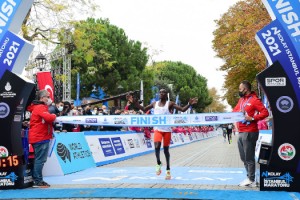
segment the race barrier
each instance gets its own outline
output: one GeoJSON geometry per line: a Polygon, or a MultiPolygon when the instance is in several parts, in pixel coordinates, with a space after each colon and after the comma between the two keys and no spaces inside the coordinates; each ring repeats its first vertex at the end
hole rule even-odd
{"type": "MultiPolygon", "coordinates": [[[[134,157],[153,152],[154,151],[153,140],[145,137],[143,132],[125,131],[89,131],[85,132],[77,132],[55,133],[55,139],[52,140],[47,161],[44,166],[43,171],[43,176],[49,176],[64,175],[72,173],[97,166],[100,166],[128,159],[134,157]]],[[[218,135],[218,131],[211,131],[206,133],[192,132],[190,134],[176,133],[172,133],[171,143],[170,147],[173,147],[186,144],[197,141],[210,138],[218,135]]]]}

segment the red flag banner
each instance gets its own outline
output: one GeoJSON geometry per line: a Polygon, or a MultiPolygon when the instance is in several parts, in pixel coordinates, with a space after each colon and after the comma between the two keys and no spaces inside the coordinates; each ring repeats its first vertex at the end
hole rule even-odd
{"type": "Polygon", "coordinates": [[[53,102],[54,100],[54,89],[52,77],[50,72],[48,71],[45,71],[41,72],[37,72],[37,78],[38,88],[41,90],[45,89],[46,90],[49,92],[50,96],[50,98],[51,98],[53,102]]]}

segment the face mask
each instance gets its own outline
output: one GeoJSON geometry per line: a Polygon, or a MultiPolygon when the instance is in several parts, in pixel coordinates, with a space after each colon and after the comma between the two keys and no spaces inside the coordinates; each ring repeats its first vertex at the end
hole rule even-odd
{"type": "Polygon", "coordinates": [[[63,109],[63,106],[59,106],[58,109],[60,113],[63,109]]]}
{"type": "Polygon", "coordinates": [[[52,101],[49,97],[48,100],[46,104],[49,106],[52,104],[52,101]]]}
{"type": "Polygon", "coordinates": [[[245,95],[244,90],[243,91],[239,91],[239,93],[238,93],[240,97],[243,97],[245,95]]]}

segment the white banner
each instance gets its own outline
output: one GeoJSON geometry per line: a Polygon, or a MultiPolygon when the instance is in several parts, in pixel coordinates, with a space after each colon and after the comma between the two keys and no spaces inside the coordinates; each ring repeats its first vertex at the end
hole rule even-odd
{"type": "Polygon", "coordinates": [[[75,124],[85,124],[93,126],[130,126],[135,127],[164,126],[192,126],[207,125],[220,124],[233,123],[239,121],[243,121],[244,117],[243,113],[200,113],[198,114],[184,114],[162,115],[98,115],[70,116],[65,116],[57,117],[56,122],[60,123],[75,124]]]}

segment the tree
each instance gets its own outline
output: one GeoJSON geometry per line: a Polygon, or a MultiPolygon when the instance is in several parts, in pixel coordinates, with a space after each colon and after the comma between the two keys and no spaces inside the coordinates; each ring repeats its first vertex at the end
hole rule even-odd
{"type": "Polygon", "coordinates": [[[61,42],[57,40],[57,35],[60,31],[61,27],[66,29],[70,28],[70,22],[75,20],[76,15],[80,12],[80,16],[92,16],[97,8],[96,4],[91,0],[35,0],[32,6],[24,20],[22,26],[22,35],[26,40],[31,41],[35,41],[37,40],[45,44],[56,44],[61,42]]]}
{"type": "Polygon", "coordinates": [[[214,32],[213,48],[217,52],[217,56],[223,59],[225,63],[220,68],[221,71],[226,71],[224,88],[226,89],[225,97],[230,105],[233,106],[237,103],[238,98],[237,94],[239,85],[242,80],[247,80],[252,82],[253,86],[256,85],[255,76],[266,67],[266,60],[264,55],[258,44],[255,40],[255,34],[267,24],[270,22],[269,16],[264,6],[260,0],[246,0],[239,2],[229,9],[220,19],[216,21],[217,28],[214,32]]]}
{"type": "Polygon", "coordinates": [[[204,108],[212,102],[212,99],[209,97],[206,78],[198,74],[197,73],[194,68],[186,64],[179,62],[166,61],[155,63],[152,67],[153,70],[157,79],[172,85],[172,89],[174,94],[179,94],[181,102],[184,104],[188,103],[189,98],[198,97],[198,103],[194,107],[197,112],[203,112],[204,108]]]}
{"type": "MultiPolygon", "coordinates": [[[[74,49],[72,53],[72,74],[76,75],[78,71],[81,76],[81,82],[86,90],[81,92],[83,96],[88,96],[90,93],[94,85],[101,86],[105,93],[113,95],[126,91],[135,90],[139,89],[141,79],[143,79],[146,86],[151,83],[151,73],[144,71],[148,58],[147,53],[147,49],[142,47],[141,42],[130,40],[122,29],[110,24],[109,20],[105,19],[94,19],[90,18],[85,21],[81,21],[74,23],[74,34],[73,32],[74,49]],[[118,90],[121,87],[123,91],[118,90]]],[[[72,76],[72,82],[74,85],[76,76],[72,76]]]]}
{"type": "Polygon", "coordinates": [[[209,95],[212,99],[212,103],[205,108],[204,111],[205,112],[225,112],[226,110],[226,106],[222,102],[222,98],[221,96],[217,94],[217,92],[216,88],[212,87],[214,88],[209,89],[209,95]]]}

